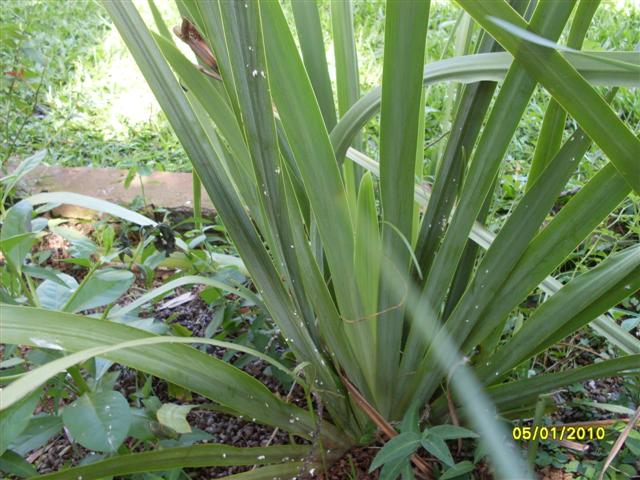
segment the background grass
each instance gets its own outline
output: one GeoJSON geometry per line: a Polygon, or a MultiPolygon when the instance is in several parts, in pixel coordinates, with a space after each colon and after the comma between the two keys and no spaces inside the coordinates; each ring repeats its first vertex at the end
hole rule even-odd
{"type": "MultiPolygon", "coordinates": [[[[51,152],[48,162],[68,166],[111,166],[128,167],[135,164],[144,164],[157,170],[190,170],[190,165],[135,65],[101,5],[95,0],[54,1],[10,0],[1,6],[3,38],[0,56],[3,65],[4,129],[3,154],[14,153],[23,156],[45,147],[51,152]],[[26,81],[16,81],[6,73],[23,71],[27,76],[26,81]],[[10,148],[26,116],[30,117],[17,138],[14,150],[10,148]],[[44,81],[36,100],[36,93],[41,77],[44,81]],[[12,37],[12,31],[21,32],[20,36],[12,37]],[[30,114],[36,102],[35,114],[30,114]]],[[[355,22],[362,93],[381,82],[384,30],[384,2],[355,1],[355,22]]],[[[586,48],[632,50],[640,40],[640,9],[632,1],[605,1],[597,14],[586,42],[586,48]]],[[[524,183],[548,95],[539,88],[509,150],[503,173],[504,196],[515,195],[524,183]]],[[[452,1],[435,1],[431,9],[427,51],[428,62],[453,55],[453,45],[448,41],[460,11],[452,1]]],[[[453,92],[447,85],[438,85],[428,90],[425,128],[427,145],[447,130],[442,114],[453,92]]],[[[632,126],[640,124],[640,95],[623,88],[613,105],[632,126]]],[[[606,161],[598,151],[592,151],[571,185],[580,185],[606,161]]],[[[329,0],[325,0],[320,4],[330,67],[333,67],[333,48],[330,36],[329,0]]],[[[179,18],[172,2],[161,0],[158,4],[170,25],[178,24],[179,18]]],[[[369,125],[368,153],[376,156],[377,123],[369,125]]],[[[425,150],[425,159],[432,160],[444,141],[425,150]]],[[[137,4],[145,17],[151,18],[146,1],[138,0],[137,4]]]]}

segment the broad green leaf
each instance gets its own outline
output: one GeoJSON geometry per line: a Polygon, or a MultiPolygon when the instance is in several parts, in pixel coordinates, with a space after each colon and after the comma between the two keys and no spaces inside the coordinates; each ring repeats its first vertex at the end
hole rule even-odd
{"type": "Polygon", "coordinates": [[[90,450],[106,452],[115,452],[122,443],[127,435],[131,422],[131,413],[129,405],[126,399],[119,391],[99,391],[86,393],[64,408],[62,415],[65,426],[76,441],[90,450]]]}
{"type": "Polygon", "coordinates": [[[41,305],[47,309],[68,311],[73,313],[83,310],[100,307],[114,302],[129,289],[135,279],[134,275],[130,271],[110,269],[103,269],[93,273],[79,285],[73,277],[59,272],[57,276],[60,281],[54,281],[50,279],[46,279],[37,287],[36,292],[41,305]],[[65,287],[60,283],[64,281],[65,287]]]}
{"type": "Polygon", "coordinates": [[[373,459],[369,468],[369,472],[371,472],[384,464],[403,458],[408,457],[414,453],[420,443],[421,435],[416,432],[404,432],[394,437],[386,443],[373,459]]]}
{"type": "Polygon", "coordinates": [[[0,238],[3,242],[3,252],[8,262],[20,276],[23,262],[30,251],[35,239],[33,236],[27,235],[23,238],[22,236],[31,232],[31,222],[33,214],[32,204],[26,200],[22,200],[7,210],[3,219],[2,227],[0,233],[0,238]]]}
{"type": "Polygon", "coordinates": [[[68,251],[72,257],[77,258],[90,259],[93,254],[98,250],[97,244],[83,234],[76,230],[60,226],[51,225],[50,228],[51,232],[60,236],[70,242],[71,246],[68,251]]]}
{"type": "MultiPolygon", "coordinates": [[[[23,244],[27,244],[26,240],[30,240],[31,244],[35,243],[36,234],[32,232],[26,232],[21,234],[11,236],[7,238],[0,240],[0,251],[7,252],[19,247],[23,244]]],[[[24,271],[25,266],[23,266],[24,271]]]]}
{"type": "Polygon", "coordinates": [[[415,480],[415,477],[413,469],[411,464],[408,460],[404,463],[404,467],[401,472],[402,476],[402,480],[415,480]]]}
{"type": "Polygon", "coordinates": [[[182,405],[167,403],[162,405],[156,413],[158,420],[161,424],[170,428],[181,434],[190,433],[192,430],[186,418],[188,414],[196,405],[182,405]]]}
{"type": "Polygon", "coordinates": [[[66,287],[67,285],[64,280],[60,277],[61,273],[56,270],[52,268],[48,268],[31,265],[25,265],[23,268],[23,272],[31,277],[40,279],[45,280],[49,280],[61,286],[66,287]]]}
{"type": "Polygon", "coordinates": [[[42,307],[52,310],[61,310],[70,299],[74,292],[78,287],[78,282],[68,274],[60,273],[57,276],[60,281],[54,281],[46,278],[36,289],[36,294],[42,307]]]}
{"type": "Polygon", "coordinates": [[[473,471],[475,469],[475,465],[471,462],[466,460],[452,466],[446,470],[440,478],[440,480],[446,480],[456,478],[473,471]]]}
{"type": "MultiPolygon", "coordinates": [[[[39,401],[40,391],[37,390],[29,395],[22,398],[10,408],[0,412],[0,454],[2,454],[8,449],[10,444],[26,429],[31,419],[31,415],[39,401]]],[[[2,398],[4,400],[4,391],[2,398]]]]}
{"type": "Polygon", "coordinates": [[[390,461],[384,463],[380,472],[379,480],[397,480],[399,476],[407,466],[411,470],[411,466],[409,462],[408,458],[397,458],[397,459],[390,461]]]}
{"type": "Polygon", "coordinates": [[[21,161],[19,165],[8,175],[0,179],[0,183],[3,184],[4,190],[2,196],[2,202],[4,203],[14,187],[21,179],[40,164],[44,159],[48,151],[43,149],[28,157],[21,161]]]}
{"type": "MultiPolygon", "coordinates": [[[[185,447],[165,448],[159,450],[115,456],[107,459],[45,475],[37,478],[44,480],[76,480],[81,477],[85,480],[94,480],[103,478],[107,476],[121,476],[129,474],[168,470],[174,468],[194,468],[212,466],[252,465],[257,463],[268,464],[289,461],[280,472],[295,474],[303,464],[295,460],[301,460],[308,455],[309,447],[305,445],[283,445],[255,448],[241,448],[224,445],[208,444],[185,447]]],[[[270,470],[270,479],[277,475],[279,470],[270,470]]],[[[264,473],[264,468],[252,471],[264,473]]],[[[268,477],[255,476],[256,479],[268,477]]]]}
{"type": "Polygon", "coordinates": [[[33,205],[52,203],[57,203],[73,205],[93,210],[111,215],[141,226],[155,226],[156,222],[142,215],[108,201],[75,193],[67,192],[52,192],[48,193],[40,193],[25,199],[33,205]]]}
{"type": "Polygon", "coordinates": [[[420,443],[425,450],[450,467],[455,463],[452,457],[446,442],[440,437],[428,434],[421,439],[420,443]]]}
{"type": "Polygon", "coordinates": [[[402,422],[400,426],[400,432],[419,432],[420,428],[420,409],[421,405],[417,402],[413,403],[403,417],[402,422]]]}
{"type": "Polygon", "coordinates": [[[66,303],[63,308],[65,311],[76,312],[95,308],[110,304],[114,302],[129,290],[135,279],[135,275],[131,272],[125,270],[103,269],[95,272],[74,291],[72,296],[66,303]]]}
{"type": "Polygon", "coordinates": [[[151,416],[146,409],[140,408],[131,408],[131,413],[132,417],[130,427],[127,435],[136,439],[136,440],[147,441],[153,440],[156,438],[165,436],[171,438],[172,433],[176,438],[180,435],[174,432],[172,432],[167,428],[162,428],[151,416]]]}
{"type": "Polygon", "coordinates": [[[475,438],[479,436],[476,433],[468,429],[461,427],[453,425],[437,425],[432,427],[425,431],[430,436],[435,436],[440,438],[444,440],[448,440],[462,438],[475,438]]]}
{"type": "Polygon", "coordinates": [[[22,456],[11,450],[6,450],[0,457],[0,470],[4,473],[14,475],[21,478],[26,477],[31,478],[38,475],[38,473],[34,466],[25,460],[22,456]]]}
{"type": "Polygon", "coordinates": [[[29,452],[37,449],[46,444],[50,438],[57,434],[62,428],[62,421],[60,416],[54,415],[39,414],[31,418],[30,422],[24,431],[15,439],[11,445],[11,449],[17,453],[24,456],[29,452]]]}

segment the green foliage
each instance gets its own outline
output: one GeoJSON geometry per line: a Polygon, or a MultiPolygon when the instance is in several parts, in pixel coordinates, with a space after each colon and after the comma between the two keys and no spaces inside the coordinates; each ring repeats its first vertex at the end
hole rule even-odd
{"type": "Polygon", "coordinates": [[[194,406],[188,405],[164,404],[161,407],[156,413],[158,420],[161,424],[166,426],[181,434],[187,433],[191,432],[191,428],[186,420],[186,416],[194,406]]]}
{"type": "MultiPolygon", "coordinates": [[[[240,367],[258,356],[272,364],[275,376],[290,385],[296,376],[279,362],[249,347],[264,349],[272,335],[263,315],[250,324],[249,334],[232,344],[220,340],[235,334],[239,328],[236,309],[241,305],[244,310],[261,303],[258,297],[242,285],[245,280],[243,264],[218,273],[215,266],[218,261],[238,263],[235,258],[213,251],[205,233],[211,226],[198,231],[200,241],[188,240],[194,233],[179,234],[177,241],[181,251],[170,258],[155,250],[154,232],[133,251],[124,247],[110,223],[98,224],[92,239],[71,228],[61,226],[59,221],[32,217],[34,210],[31,203],[46,204],[45,211],[59,199],[137,222],[143,229],[156,223],[141,215],[110,203],[73,194],[55,193],[36,195],[8,209],[2,231],[7,240],[2,243],[3,253],[8,253],[27,235],[32,243],[48,229],[70,242],[68,262],[84,272],[80,282],[70,275],[42,265],[49,257],[26,248],[11,264],[1,267],[21,282],[2,284],[6,299],[57,310],[74,311],[101,310],[98,326],[108,319],[155,333],[166,333],[169,326],[150,318],[139,318],[144,308],[180,287],[197,284],[207,285],[210,291],[202,296],[222,314],[208,328],[208,336],[216,336],[217,340],[202,339],[205,343],[242,353],[235,362],[240,367]],[[134,276],[126,267],[130,262],[147,260],[160,253],[160,262],[148,263],[147,270],[153,279],[155,267],[164,261],[177,261],[184,273],[200,270],[195,265],[202,264],[214,277],[186,275],[175,279],[122,307],[114,305],[130,287],[134,276]],[[224,298],[222,291],[233,292],[241,302],[235,305],[224,298]],[[142,250],[142,257],[129,259],[129,255],[139,255],[142,250]],[[16,269],[22,266],[22,275],[16,275],[16,269]],[[14,230],[26,232],[16,236],[14,230]]],[[[3,383],[12,382],[2,396],[3,450],[8,449],[0,459],[3,470],[24,476],[33,474],[33,467],[21,457],[44,444],[66,427],[75,441],[94,451],[123,452],[128,449],[121,443],[127,435],[145,443],[170,439],[177,448],[209,437],[207,433],[196,429],[191,434],[178,427],[180,433],[158,421],[157,412],[167,410],[147,387],[136,397],[146,403],[144,408],[133,408],[121,394],[114,390],[120,372],[106,372],[113,362],[95,356],[128,346],[114,345],[61,357],[57,334],[52,336],[55,328],[47,333],[38,328],[28,333],[32,347],[26,362],[14,353],[15,347],[5,346],[6,361],[2,362],[3,383]],[[30,416],[42,393],[38,385],[44,386],[46,394],[56,398],[70,396],[77,398],[60,411],[56,407],[53,414],[30,416]],[[26,364],[32,364],[41,376],[39,380],[22,376],[26,364]],[[22,387],[33,393],[27,397],[17,391],[22,387]]],[[[162,343],[192,343],[201,339],[173,337],[155,337],[136,341],[135,345],[162,343]]],[[[270,355],[277,356],[278,342],[270,342],[270,355]]],[[[4,321],[10,313],[7,305],[2,305],[4,321]]],[[[300,418],[305,413],[295,411],[290,415],[300,418]]],[[[130,465],[118,465],[122,468],[138,468],[130,465]]],[[[180,376],[173,378],[179,384],[180,376]]]]}
{"type": "MultiPolygon", "coordinates": [[[[311,461],[321,462],[327,447],[337,456],[371,430],[363,411],[376,421],[399,421],[411,405],[431,405],[430,426],[418,433],[418,409],[412,409],[403,432],[385,445],[371,468],[383,465],[384,478],[412,477],[408,456],[420,446],[445,465],[444,479],[466,474],[474,465],[455,461],[446,441],[480,435],[499,476],[527,477],[520,457],[505,455],[504,430],[488,413],[492,407],[507,417],[531,410],[540,394],[577,381],[638,371],[639,342],[606,313],[639,288],[640,248],[631,245],[562,283],[549,275],[638,187],[638,142],[627,121],[610,108],[598,88],[637,86],[640,69],[635,52],[567,53],[555,45],[569,21],[575,2],[541,2],[523,19],[524,2],[486,1],[458,0],[467,13],[455,28],[454,57],[427,64],[429,1],[399,2],[386,5],[382,85],[359,98],[350,3],[333,8],[333,45],[343,45],[336,62],[337,120],[335,125],[327,89],[328,67],[324,50],[316,45],[321,15],[310,6],[294,10],[295,22],[312,30],[298,33],[302,58],[285,12],[278,2],[178,2],[178,6],[202,35],[218,64],[215,75],[206,75],[168,39],[157,11],[154,19],[165,36],[152,34],[130,1],[104,3],[207,191],[258,292],[204,280],[211,287],[235,291],[267,309],[299,364],[293,375],[323,403],[331,420],[317,419],[315,413],[284,402],[239,369],[180,343],[197,343],[184,331],[162,338],[122,324],[146,302],[166,293],[172,282],[149,293],[133,307],[105,311],[102,319],[9,305],[3,319],[9,342],[76,352],[49,363],[50,371],[68,369],[82,399],[90,397],[75,364],[98,355],[163,378],[186,391],[196,392],[232,411],[323,445],[311,461]],[[496,180],[539,85],[543,86],[578,126],[558,143],[535,162],[546,166],[526,190],[514,184],[514,201],[495,235],[482,225],[498,188],[496,180]],[[581,369],[514,378],[511,373],[538,353],[588,324],[619,349],[618,356],[581,369]],[[460,82],[440,104],[445,112],[446,143],[423,156],[424,129],[430,130],[419,105],[428,100],[423,84],[460,82]],[[547,216],[592,145],[592,139],[608,161],[549,222],[547,216]],[[361,131],[380,109],[379,163],[359,151],[361,131]],[[528,311],[520,330],[506,328],[509,316],[539,286],[552,298],[528,311]],[[472,430],[448,425],[449,402],[460,408],[472,430]],[[429,173],[433,188],[420,184],[423,171],[429,173]],[[347,392],[356,388],[369,406],[347,392]],[[362,168],[371,171],[356,182],[362,168]]],[[[112,274],[103,265],[119,251],[96,259],[96,244],[74,238],[74,261],[91,269],[78,286],[63,276],[42,282],[46,306],[70,312],[115,301],[122,289],[107,290],[112,274]]],[[[2,238],[13,250],[12,267],[18,272],[27,256],[16,246],[30,230],[31,207],[22,205],[7,211],[8,231],[2,238]]],[[[45,369],[37,369],[6,387],[14,404],[50,378],[45,369]]],[[[129,254],[152,270],[157,256],[143,243],[129,254]]],[[[156,418],[186,432],[186,425],[163,416],[172,407],[157,407],[156,418]]],[[[586,34],[588,20],[573,22],[569,34],[572,39],[586,34]]],[[[195,255],[189,243],[176,241],[176,246],[189,260],[195,255]]],[[[190,464],[175,447],[172,466],[190,464]]],[[[257,472],[288,471],[295,467],[284,463],[257,472]]],[[[148,457],[131,455],[131,473],[148,457]]],[[[37,290],[19,285],[37,306],[37,290]]],[[[170,233],[158,224],[158,245],[170,233]]],[[[109,232],[104,242],[113,250],[109,232]]]]}
{"type": "Polygon", "coordinates": [[[415,415],[411,411],[404,417],[402,432],[386,443],[373,460],[370,466],[370,472],[382,466],[380,474],[381,480],[394,480],[409,463],[409,458],[414,455],[420,446],[436,459],[444,464],[444,470],[439,478],[455,478],[471,471],[475,468],[474,464],[467,460],[455,463],[446,441],[457,439],[479,437],[476,433],[468,429],[453,425],[444,424],[426,428],[421,432],[411,427],[415,422],[415,415]]]}
{"type": "Polygon", "coordinates": [[[114,391],[102,392],[86,393],[64,408],[62,416],[65,426],[76,440],[82,445],[91,450],[102,452],[115,452],[126,437],[131,423],[131,412],[127,400],[121,393],[114,391]]]}

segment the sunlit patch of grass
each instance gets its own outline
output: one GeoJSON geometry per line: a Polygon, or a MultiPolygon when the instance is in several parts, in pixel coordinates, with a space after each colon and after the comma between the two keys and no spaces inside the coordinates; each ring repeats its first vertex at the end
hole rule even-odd
{"type": "MultiPolygon", "coordinates": [[[[15,146],[14,153],[21,157],[43,148],[49,148],[47,163],[70,166],[109,166],[128,167],[142,164],[157,170],[190,170],[189,164],[158,105],[120,37],[112,27],[102,6],[93,0],[73,2],[55,2],[56,15],[52,15],[53,2],[10,2],[6,8],[8,18],[15,22],[25,34],[27,40],[16,52],[2,51],[3,59],[18,58],[16,69],[24,62],[40,72],[45,67],[43,86],[37,99],[36,115],[31,115],[31,108],[35,101],[35,87],[14,90],[14,94],[28,107],[21,110],[8,103],[8,138],[15,138],[22,123],[26,119],[15,146]],[[35,63],[30,56],[38,56],[35,63]]],[[[178,18],[174,5],[168,2],[159,2],[165,18],[178,18]]],[[[139,1],[139,6],[144,16],[150,18],[147,3],[139,1]]]]}

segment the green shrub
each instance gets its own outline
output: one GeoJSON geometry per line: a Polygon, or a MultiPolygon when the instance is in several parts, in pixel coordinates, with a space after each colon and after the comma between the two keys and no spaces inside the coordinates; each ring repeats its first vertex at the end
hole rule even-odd
{"type": "MultiPolygon", "coordinates": [[[[334,104],[317,8],[314,2],[295,2],[293,10],[301,53],[278,2],[177,1],[179,9],[201,35],[214,60],[196,42],[197,66],[179,50],[160,17],[156,18],[159,35],[149,31],[129,1],[104,3],[156,96],[209,194],[265,305],[299,361],[304,382],[331,415],[331,422],[280,400],[243,372],[183,345],[155,345],[109,351],[108,358],[151,373],[212,399],[236,413],[314,441],[305,463],[279,463],[253,471],[253,475],[287,476],[303,465],[317,469],[322,456],[331,461],[365,436],[373,419],[379,427],[401,419],[412,405],[428,405],[428,424],[448,423],[447,395],[451,393],[469,425],[484,438],[497,470],[505,477],[522,474],[520,460],[504,454],[503,433],[493,419],[491,403],[501,416],[516,417],[532,411],[539,395],[566,384],[638,369],[640,342],[619,327],[605,312],[640,288],[640,246],[629,247],[564,285],[547,275],[633,190],[640,192],[640,142],[609,106],[596,87],[625,87],[639,84],[637,53],[583,53],[555,45],[573,11],[575,2],[540,1],[526,20],[504,1],[457,1],[483,30],[478,36],[468,29],[468,54],[424,65],[429,3],[421,0],[387,3],[382,86],[358,98],[356,61],[348,1],[334,4],[333,44],[345,55],[337,61],[337,110],[334,104]],[[501,161],[537,84],[542,85],[554,98],[545,113],[526,192],[495,237],[482,226],[501,161]],[[587,324],[628,355],[577,369],[506,382],[513,368],[587,324]],[[445,81],[460,82],[446,144],[438,161],[433,186],[422,185],[424,85],[445,81]],[[540,227],[593,140],[610,160],[547,225],[540,227]],[[551,297],[528,317],[519,331],[501,339],[507,315],[539,286],[551,297]],[[379,163],[358,152],[359,132],[380,109],[379,163]],[[567,114],[580,125],[564,143],[561,139],[567,114]]],[[[29,345],[34,332],[52,338],[66,350],[78,351],[145,339],[148,335],[116,324],[71,316],[4,306],[3,325],[7,341],[29,345]]],[[[568,38],[569,47],[579,49],[598,2],[579,2],[568,38]]],[[[150,454],[139,454],[119,463],[108,459],[100,476],[150,470],[150,454]]],[[[68,472],[97,479],[100,463],[68,472]]],[[[178,451],[171,466],[195,466],[178,451]]],[[[211,453],[205,464],[227,464],[228,460],[211,453]]],[[[527,2],[515,1],[512,6],[524,13],[527,2]]],[[[262,453],[254,463],[268,463],[262,453]]]]}

